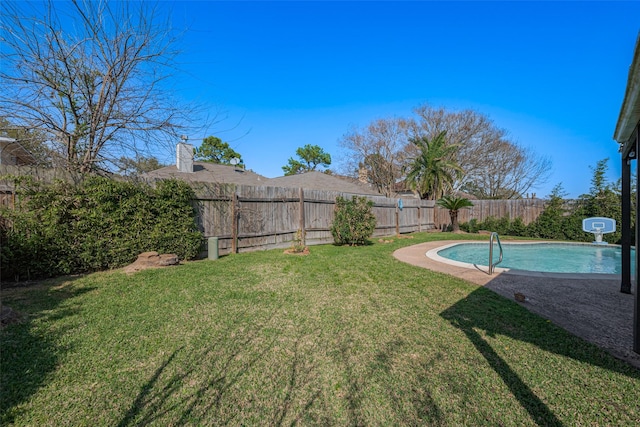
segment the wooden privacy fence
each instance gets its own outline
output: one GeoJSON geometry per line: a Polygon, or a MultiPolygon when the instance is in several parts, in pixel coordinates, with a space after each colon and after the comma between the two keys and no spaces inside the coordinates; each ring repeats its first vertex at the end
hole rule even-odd
{"type": "MultiPolygon", "coordinates": [[[[514,199],[510,200],[471,200],[473,207],[459,210],[458,219],[460,223],[468,222],[472,219],[482,222],[490,217],[497,218],[507,217],[513,219],[518,217],[522,219],[525,225],[535,221],[544,209],[546,201],[542,199],[514,199]]],[[[442,229],[450,224],[450,218],[448,210],[436,207],[434,214],[434,221],[436,228],[442,229]]]]}
{"type": "MultiPolygon", "coordinates": [[[[221,184],[194,184],[196,199],[194,203],[197,213],[198,226],[206,238],[217,237],[219,250],[221,254],[290,246],[299,232],[304,236],[306,245],[320,244],[334,242],[330,229],[334,216],[335,200],[337,196],[352,198],[352,194],[328,191],[273,187],[238,186],[221,184]]],[[[435,202],[424,200],[403,200],[403,210],[397,209],[397,200],[379,196],[363,196],[373,202],[373,210],[377,223],[373,236],[385,236],[397,233],[406,233],[434,229],[433,215],[435,202]]]]}
{"type": "Polygon", "coordinates": [[[79,173],[73,173],[61,168],[46,168],[35,166],[20,166],[0,164],[0,207],[12,207],[16,205],[17,198],[12,177],[21,177],[19,176],[31,177],[33,180],[45,183],[51,183],[57,180],[60,180],[71,183],[76,183],[81,181],[84,177],[79,173]]]}
{"type": "MultiPolygon", "coordinates": [[[[328,191],[273,187],[259,187],[224,184],[208,184],[200,183],[194,185],[198,226],[206,238],[217,237],[219,250],[221,254],[291,246],[299,231],[304,236],[306,245],[329,243],[334,242],[330,229],[334,217],[335,201],[337,196],[352,198],[352,194],[328,191]]],[[[448,211],[435,206],[435,201],[404,198],[402,210],[397,208],[398,199],[366,195],[365,197],[373,202],[373,212],[377,221],[374,237],[446,228],[451,223],[448,211]]],[[[544,201],[539,199],[521,199],[517,200],[474,200],[472,208],[459,210],[459,222],[466,222],[473,218],[482,221],[490,217],[501,218],[507,216],[512,219],[520,217],[526,225],[535,220],[544,208],[544,201]]]]}
{"type": "MultiPolygon", "coordinates": [[[[335,200],[337,196],[352,198],[352,194],[328,191],[274,187],[258,187],[216,183],[191,183],[196,195],[194,203],[197,212],[196,221],[205,238],[217,237],[220,254],[290,246],[295,241],[298,231],[304,233],[306,245],[329,243],[333,241],[330,229],[334,216],[335,200]]],[[[450,223],[449,211],[435,206],[435,202],[408,198],[403,200],[403,210],[397,208],[397,199],[366,195],[367,199],[373,201],[373,212],[377,220],[374,237],[420,231],[445,229],[450,223]]],[[[544,209],[545,201],[540,199],[516,199],[512,200],[472,200],[473,208],[459,210],[459,221],[463,223],[475,218],[481,222],[489,217],[500,218],[507,216],[512,219],[520,217],[526,225],[535,220],[544,209]]],[[[28,175],[45,182],[61,179],[71,182],[78,181],[78,177],[65,171],[0,165],[0,207],[13,207],[17,199],[12,180],[1,178],[7,175],[28,175]]]]}

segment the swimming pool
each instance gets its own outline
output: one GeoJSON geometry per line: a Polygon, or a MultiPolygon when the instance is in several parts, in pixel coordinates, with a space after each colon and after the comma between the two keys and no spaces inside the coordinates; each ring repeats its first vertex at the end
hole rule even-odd
{"type": "MultiPolygon", "coordinates": [[[[621,247],[616,245],[598,245],[573,243],[503,243],[503,261],[496,267],[507,269],[512,269],[541,272],[565,273],[621,274],[621,247]]],[[[488,242],[482,243],[458,243],[435,249],[437,256],[470,266],[488,266],[488,242]]],[[[498,261],[499,253],[498,244],[494,244],[494,262],[498,261]]],[[[635,252],[632,247],[632,274],[635,269],[633,264],[635,252]]]]}

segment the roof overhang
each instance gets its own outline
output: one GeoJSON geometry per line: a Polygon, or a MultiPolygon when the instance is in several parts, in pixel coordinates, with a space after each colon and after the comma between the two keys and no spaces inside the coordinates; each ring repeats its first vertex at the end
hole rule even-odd
{"type": "Polygon", "coordinates": [[[16,158],[18,164],[23,165],[28,165],[37,163],[35,157],[27,150],[16,140],[12,138],[4,137],[0,137],[0,154],[10,155],[16,158]]]}
{"type": "Polygon", "coordinates": [[[633,144],[631,144],[633,133],[640,122],[640,32],[636,41],[634,56],[630,67],[629,72],[626,90],[614,135],[614,139],[621,144],[621,149],[623,157],[627,157],[631,149],[633,144]]]}

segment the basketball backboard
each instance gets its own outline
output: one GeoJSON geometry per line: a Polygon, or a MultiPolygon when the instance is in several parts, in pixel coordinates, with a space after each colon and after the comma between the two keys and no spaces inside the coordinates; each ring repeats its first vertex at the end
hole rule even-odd
{"type": "Polygon", "coordinates": [[[583,231],[587,232],[596,233],[612,233],[616,231],[616,222],[614,219],[602,217],[591,217],[583,220],[583,231]]]}

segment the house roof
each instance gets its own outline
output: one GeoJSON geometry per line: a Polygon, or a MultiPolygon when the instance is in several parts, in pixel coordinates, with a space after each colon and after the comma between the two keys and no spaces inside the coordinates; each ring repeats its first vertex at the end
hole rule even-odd
{"type": "Polygon", "coordinates": [[[143,174],[142,179],[165,179],[174,178],[194,183],[220,183],[257,186],[266,186],[292,188],[303,188],[311,190],[323,190],[364,195],[381,195],[373,189],[369,185],[315,171],[294,175],[275,178],[268,178],[249,170],[245,170],[238,167],[195,161],[193,165],[194,173],[182,172],[174,165],[165,167],[143,174]]]}
{"type": "Polygon", "coordinates": [[[15,165],[29,165],[36,164],[37,162],[33,155],[27,150],[14,138],[2,137],[0,135],[0,165],[4,161],[1,159],[15,158],[15,165]]]}
{"type": "Polygon", "coordinates": [[[379,195],[381,194],[370,187],[370,186],[317,171],[312,171],[304,173],[280,177],[269,179],[267,185],[278,187],[297,188],[303,188],[313,190],[323,190],[357,194],[379,195]]]}
{"type": "Polygon", "coordinates": [[[194,161],[193,164],[194,173],[183,172],[179,171],[175,165],[169,166],[149,172],[143,175],[144,178],[159,179],[177,178],[189,182],[224,183],[228,183],[244,185],[261,186],[270,185],[266,183],[270,180],[269,179],[252,171],[243,169],[238,167],[223,165],[206,162],[200,162],[194,161]]]}
{"type": "Polygon", "coordinates": [[[640,121],[640,32],[636,41],[634,56],[629,71],[627,85],[625,94],[614,135],[614,139],[621,144],[627,143],[631,138],[634,130],[640,121]]]}

